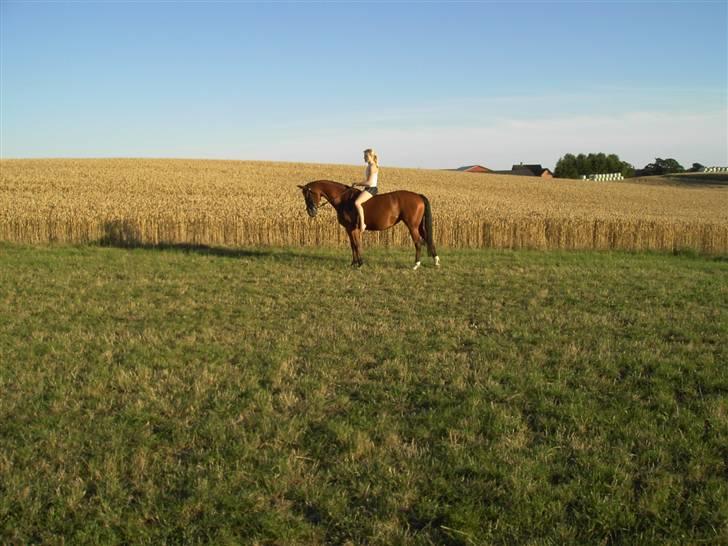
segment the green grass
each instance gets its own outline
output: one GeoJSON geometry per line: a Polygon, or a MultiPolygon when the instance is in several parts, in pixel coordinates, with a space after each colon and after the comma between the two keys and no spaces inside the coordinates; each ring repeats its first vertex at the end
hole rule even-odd
{"type": "Polygon", "coordinates": [[[119,249],[94,247],[28,247],[0,244],[0,543],[429,544],[728,543],[728,261],[687,255],[481,251],[445,252],[442,269],[409,270],[413,252],[370,250],[363,270],[350,270],[348,250],[119,249]]]}

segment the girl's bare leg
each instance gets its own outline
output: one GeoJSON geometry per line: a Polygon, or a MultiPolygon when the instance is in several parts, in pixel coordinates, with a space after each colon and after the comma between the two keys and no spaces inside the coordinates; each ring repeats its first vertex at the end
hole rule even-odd
{"type": "Polygon", "coordinates": [[[362,204],[372,197],[370,193],[366,191],[362,191],[355,201],[355,205],[357,209],[359,216],[359,222],[362,233],[365,231],[366,227],[364,220],[364,213],[363,209],[362,204]]]}

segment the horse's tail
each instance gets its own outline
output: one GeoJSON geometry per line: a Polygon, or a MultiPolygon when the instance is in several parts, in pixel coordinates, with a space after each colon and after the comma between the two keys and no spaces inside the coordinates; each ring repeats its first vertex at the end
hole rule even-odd
{"type": "Polygon", "coordinates": [[[437,255],[434,244],[433,235],[433,227],[431,206],[427,197],[421,194],[420,195],[424,201],[425,211],[419,230],[424,231],[424,237],[426,241],[428,249],[428,255],[431,257],[436,257],[437,255]]]}

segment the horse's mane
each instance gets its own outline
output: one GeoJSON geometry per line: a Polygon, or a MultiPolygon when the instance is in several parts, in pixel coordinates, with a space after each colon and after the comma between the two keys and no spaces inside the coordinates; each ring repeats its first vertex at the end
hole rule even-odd
{"type": "Polygon", "coordinates": [[[310,182],[310,184],[321,183],[335,186],[341,190],[342,194],[347,191],[351,191],[350,196],[346,198],[347,202],[350,198],[354,198],[360,194],[362,190],[352,187],[348,184],[343,183],[331,180],[317,180],[310,182]]]}
{"type": "Polygon", "coordinates": [[[339,182],[331,180],[316,180],[311,182],[312,183],[325,183],[332,184],[345,188],[349,187],[349,185],[339,182]]]}

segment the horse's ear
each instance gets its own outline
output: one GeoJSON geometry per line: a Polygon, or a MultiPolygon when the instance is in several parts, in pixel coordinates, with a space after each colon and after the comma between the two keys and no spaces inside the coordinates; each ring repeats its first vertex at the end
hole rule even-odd
{"type": "Polygon", "coordinates": [[[301,188],[299,189],[304,189],[304,186],[300,185],[297,185],[297,187],[301,188]]]}

